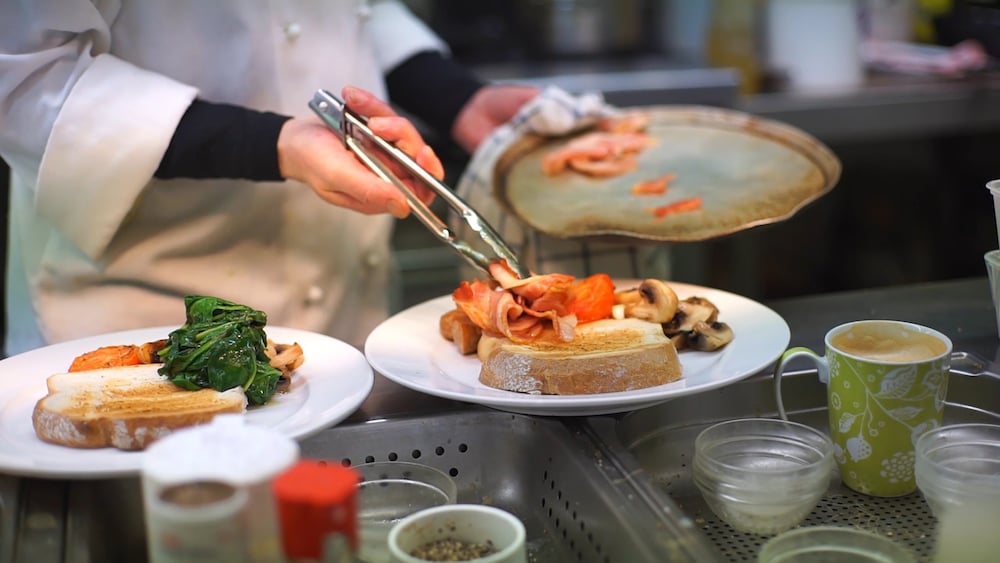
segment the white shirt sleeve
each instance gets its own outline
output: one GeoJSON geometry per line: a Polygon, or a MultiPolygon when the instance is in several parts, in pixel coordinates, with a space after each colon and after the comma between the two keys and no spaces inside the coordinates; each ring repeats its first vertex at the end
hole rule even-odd
{"type": "Polygon", "coordinates": [[[73,88],[54,124],[39,172],[36,200],[41,213],[92,259],[96,259],[106,247],[157,169],[179,121],[197,94],[197,89],[134,66],[110,55],[102,55],[97,57],[73,88]]]}
{"type": "Polygon", "coordinates": [[[157,168],[179,120],[198,92],[194,88],[140,68],[107,54],[111,39],[107,22],[114,16],[116,2],[100,2],[103,12],[88,0],[44,0],[37,2],[0,2],[0,106],[0,154],[9,162],[14,173],[35,186],[38,212],[89,257],[96,258],[102,253],[157,168]]]}
{"type": "Polygon", "coordinates": [[[447,53],[449,48],[430,28],[398,1],[390,0],[373,0],[371,7],[371,12],[368,28],[380,70],[385,74],[412,56],[423,51],[434,50],[447,53]]]}

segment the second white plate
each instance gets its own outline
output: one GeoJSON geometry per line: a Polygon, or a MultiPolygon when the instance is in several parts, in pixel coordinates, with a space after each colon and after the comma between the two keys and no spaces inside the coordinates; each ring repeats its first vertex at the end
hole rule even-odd
{"type": "Polygon", "coordinates": [[[436,396],[479,404],[501,410],[525,414],[561,416],[585,416],[623,412],[653,405],[675,397],[711,390],[750,376],[774,362],[787,347],[790,340],[790,330],[783,318],[769,308],[753,300],[731,293],[695,285],[671,283],[680,299],[695,295],[705,297],[717,305],[720,310],[719,319],[732,327],[735,336],[732,342],[720,351],[712,352],[684,351],[680,355],[684,376],[676,382],[634,391],[587,395],[534,395],[511,392],[488,387],[478,381],[481,365],[476,355],[462,356],[455,346],[440,336],[438,326],[440,316],[455,307],[451,296],[442,296],[412,307],[395,315],[376,328],[366,341],[365,355],[374,369],[389,379],[411,389],[436,396]]]}
{"type": "MultiPolygon", "coordinates": [[[[122,344],[138,344],[166,337],[175,327],[159,327],[107,334],[58,344],[30,351],[0,361],[0,472],[46,477],[77,478],[93,478],[135,474],[141,467],[143,453],[139,451],[123,451],[112,448],[78,449],[46,443],[36,438],[31,419],[35,403],[47,393],[46,380],[49,375],[66,371],[75,356],[102,346],[122,344]]],[[[246,423],[269,427],[298,440],[339,422],[355,411],[370,393],[374,382],[373,372],[360,351],[345,343],[330,337],[306,331],[276,327],[266,327],[267,336],[279,343],[300,343],[306,362],[295,372],[290,391],[275,396],[268,404],[248,409],[246,423]]]]}

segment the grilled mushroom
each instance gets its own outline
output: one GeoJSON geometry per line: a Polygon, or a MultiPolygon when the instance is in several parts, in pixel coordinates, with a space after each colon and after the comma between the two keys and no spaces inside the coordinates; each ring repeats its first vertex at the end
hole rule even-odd
{"type": "Polygon", "coordinates": [[[687,345],[692,349],[702,351],[714,351],[728,344],[733,338],[733,333],[730,327],[725,323],[716,321],[714,322],[700,322],[696,323],[687,339],[687,345]]]}
{"type": "Polygon", "coordinates": [[[639,292],[638,287],[634,287],[627,290],[619,291],[615,293],[615,304],[630,305],[638,303],[643,299],[639,292]]]}
{"type": "Polygon", "coordinates": [[[689,346],[689,338],[692,333],[688,332],[679,332],[669,337],[669,338],[675,349],[677,352],[687,349],[689,346]]]}
{"type": "Polygon", "coordinates": [[[622,297],[625,308],[625,316],[658,323],[666,323],[674,317],[678,306],[678,299],[675,292],[663,280],[645,279],[635,291],[639,297],[638,301],[634,300],[634,295],[627,292],[622,297]]]}
{"type": "Polygon", "coordinates": [[[693,331],[696,324],[700,322],[712,323],[717,320],[719,310],[715,305],[705,298],[694,296],[680,301],[677,305],[676,315],[664,322],[664,331],[666,335],[672,336],[678,333],[693,331]]]}

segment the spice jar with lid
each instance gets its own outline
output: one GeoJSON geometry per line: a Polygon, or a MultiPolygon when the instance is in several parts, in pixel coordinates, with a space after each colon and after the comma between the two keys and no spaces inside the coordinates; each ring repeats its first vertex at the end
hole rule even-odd
{"type": "MultiPolygon", "coordinates": [[[[162,514],[166,509],[162,499],[173,488],[208,482],[228,485],[235,489],[234,498],[244,499],[237,512],[226,516],[231,524],[239,528],[243,551],[239,561],[251,563],[284,563],[280,546],[278,522],[271,487],[273,479],[292,465],[299,458],[299,448],[294,439],[270,428],[245,424],[243,415],[217,415],[211,423],[176,431],[156,441],[145,451],[142,469],[142,485],[151,562],[171,561],[156,542],[172,524],[162,514]]],[[[186,560],[189,561],[216,561],[220,558],[186,560]]]]}
{"type": "Polygon", "coordinates": [[[150,522],[151,535],[148,539],[150,547],[150,560],[159,563],[187,562],[240,563],[246,559],[244,544],[245,540],[240,520],[240,514],[247,502],[247,493],[228,483],[217,481],[193,481],[173,484],[165,487],[150,501],[146,517],[150,522]]]}

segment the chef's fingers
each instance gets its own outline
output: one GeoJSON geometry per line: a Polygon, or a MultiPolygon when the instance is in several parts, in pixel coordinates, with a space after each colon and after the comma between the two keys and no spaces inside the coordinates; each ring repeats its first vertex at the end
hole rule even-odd
{"type": "MultiPolygon", "coordinates": [[[[440,180],[444,178],[444,171],[443,166],[431,147],[426,145],[416,154],[415,160],[420,166],[429,172],[436,178],[440,180]]],[[[424,203],[429,205],[435,199],[435,193],[421,183],[420,185],[414,187],[414,192],[424,203]]]]}
{"type": "Polygon", "coordinates": [[[279,135],[278,148],[279,167],[283,177],[300,181],[310,186],[324,201],[366,214],[390,213],[399,218],[409,215],[409,207],[403,194],[393,185],[380,179],[364,165],[344,146],[342,141],[317,119],[309,118],[294,118],[285,123],[279,135]]]}
{"type": "Polygon", "coordinates": [[[342,89],[342,95],[347,106],[352,110],[361,115],[366,117],[385,116],[396,116],[396,113],[389,104],[383,101],[369,91],[353,86],[347,86],[342,89]]]}
{"type": "Polygon", "coordinates": [[[342,175],[334,181],[319,180],[310,184],[319,197],[332,204],[366,214],[378,214],[387,212],[398,218],[405,218],[410,212],[409,206],[404,197],[396,187],[375,176],[365,168],[357,169],[345,166],[341,170],[342,175]]]}
{"type": "Polygon", "coordinates": [[[440,180],[445,176],[443,166],[430,147],[425,143],[416,127],[408,120],[397,115],[390,105],[364,89],[348,86],[341,90],[349,109],[369,118],[368,127],[376,134],[392,143],[416,161],[436,178],[440,180]]]}
{"type": "Polygon", "coordinates": [[[407,119],[400,117],[374,117],[368,121],[369,128],[377,135],[390,142],[416,161],[433,176],[438,179],[443,179],[444,173],[443,165],[422,138],[415,126],[407,119]]]}

